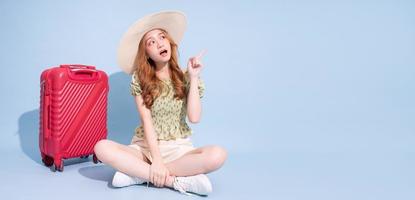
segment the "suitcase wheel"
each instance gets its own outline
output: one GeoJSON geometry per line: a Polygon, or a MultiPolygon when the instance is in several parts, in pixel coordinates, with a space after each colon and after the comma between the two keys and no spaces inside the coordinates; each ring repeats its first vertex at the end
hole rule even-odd
{"type": "Polygon", "coordinates": [[[86,159],[90,156],[88,155],[84,156],[79,157],[82,159],[86,159]]]}
{"type": "Polygon", "coordinates": [[[62,160],[58,163],[60,164],[56,164],[55,161],[51,167],[51,169],[53,172],[60,171],[58,172],[63,172],[64,166],[64,161],[62,160]]]}
{"type": "Polygon", "coordinates": [[[42,154],[42,161],[45,166],[49,167],[53,165],[54,163],[54,159],[52,157],[42,154]]]}
{"type": "Polygon", "coordinates": [[[100,162],[95,154],[93,154],[93,163],[96,164],[99,162],[100,162]]]}

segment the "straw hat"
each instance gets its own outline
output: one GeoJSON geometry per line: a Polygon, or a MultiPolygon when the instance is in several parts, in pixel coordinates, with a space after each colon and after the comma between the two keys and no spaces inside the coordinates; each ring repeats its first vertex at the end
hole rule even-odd
{"type": "Polygon", "coordinates": [[[129,27],[122,37],[118,48],[117,57],[118,63],[121,68],[125,73],[132,74],[135,70],[133,65],[137,54],[139,43],[142,38],[147,32],[152,30],[158,28],[164,29],[172,38],[176,44],[179,44],[183,36],[186,29],[186,18],[185,14],[179,11],[162,11],[145,16],[141,18],[129,27]]]}

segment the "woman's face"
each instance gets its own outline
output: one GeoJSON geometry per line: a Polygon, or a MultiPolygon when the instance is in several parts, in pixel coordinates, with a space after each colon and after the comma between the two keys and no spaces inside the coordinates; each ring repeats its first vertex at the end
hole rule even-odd
{"type": "Polygon", "coordinates": [[[156,63],[164,63],[169,61],[171,56],[171,48],[170,43],[165,34],[165,33],[158,29],[154,29],[146,33],[144,37],[143,37],[145,46],[146,54],[156,63]]]}

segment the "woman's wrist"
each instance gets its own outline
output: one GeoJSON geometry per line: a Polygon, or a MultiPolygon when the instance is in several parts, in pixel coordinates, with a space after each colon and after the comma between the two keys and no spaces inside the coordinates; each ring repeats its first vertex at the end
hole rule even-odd
{"type": "Polygon", "coordinates": [[[194,76],[190,76],[190,82],[193,82],[198,81],[199,77],[200,76],[196,75],[194,76]]]}
{"type": "Polygon", "coordinates": [[[163,163],[161,157],[156,156],[154,157],[153,155],[152,164],[155,163],[163,163]]]}

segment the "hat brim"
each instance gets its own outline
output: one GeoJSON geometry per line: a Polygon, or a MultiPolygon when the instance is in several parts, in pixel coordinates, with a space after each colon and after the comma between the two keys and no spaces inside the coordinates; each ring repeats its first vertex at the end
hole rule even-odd
{"type": "Polygon", "coordinates": [[[124,72],[128,74],[132,74],[135,70],[134,65],[134,61],[136,57],[139,43],[142,38],[148,31],[159,28],[165,30],[172,38],[176,44],[179,44],[182,39],[187,26],[186,21],[186,17],[183,12],[175,11],[164,11],[162,12],[154,13],[146,16],[138,20],[132,25],[127,30],[122,37],[120,42],[117,54],[117,60],[119,65],[124,72]]]}

